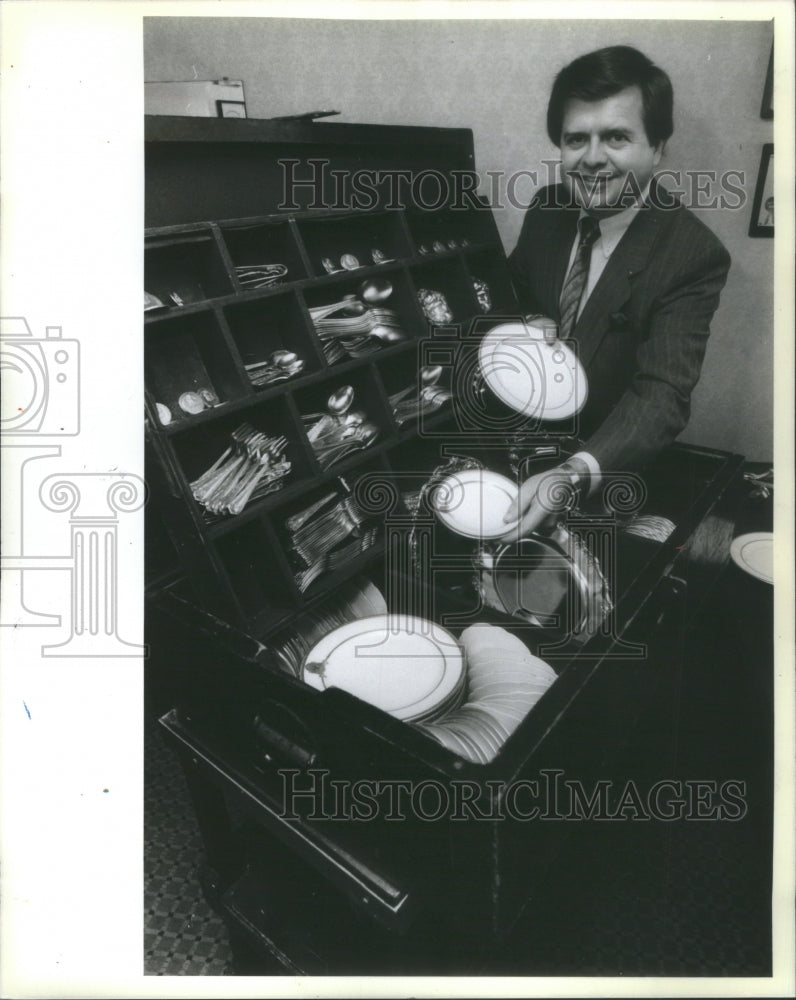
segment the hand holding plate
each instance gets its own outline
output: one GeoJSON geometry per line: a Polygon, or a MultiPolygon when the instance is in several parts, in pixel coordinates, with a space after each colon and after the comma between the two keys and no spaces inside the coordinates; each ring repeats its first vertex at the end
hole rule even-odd
{"type": "Polygon", "coordinates": [[[500,541],[513,542],[554,521],[557,516],[570,506],[574,486],[572,474],[565,468],[558,467],[529,477],[521,486],[518,496],[510,505],[504,517],[504,522],[509,526],[504,534],[500,536],[500,541]]]}

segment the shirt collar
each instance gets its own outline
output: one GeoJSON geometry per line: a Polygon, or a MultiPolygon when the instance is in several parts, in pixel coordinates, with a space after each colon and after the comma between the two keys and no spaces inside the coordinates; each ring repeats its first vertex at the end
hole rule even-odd
{"type": "MultiPolygon", "coordinates": [[[[636,214],[646,201],[650,187],[649,181],[636,203],[616,214],[599,220],[600,237],[595,244],[601,251],[606,259],[608,259],[635,218],[636,214]]],[[[581,208],[580,218],[584,217],[587,213],[581,208]]]]}

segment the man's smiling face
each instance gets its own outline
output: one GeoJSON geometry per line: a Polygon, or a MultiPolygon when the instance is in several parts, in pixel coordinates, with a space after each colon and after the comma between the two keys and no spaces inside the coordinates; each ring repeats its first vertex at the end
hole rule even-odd
{"type": "Polygon", "coordinates": [[[563,178],[578,205],[597,215],[615,214],[631,203],[630,196],[644,190],[660,160],[663,145],[651,146],[643,124],[643,104],[640,88],[632,86],[610,97],[592,102],[573,99],[567,102],[564,111],[560,148],[563,178]]]}

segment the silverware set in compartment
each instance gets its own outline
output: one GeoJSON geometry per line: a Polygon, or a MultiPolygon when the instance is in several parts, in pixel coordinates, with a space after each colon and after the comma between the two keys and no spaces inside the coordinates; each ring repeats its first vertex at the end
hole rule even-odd
{"type": "Polygon", "coordinates": [[[332,393],[327,402],[328,413],[314,413],[302,415],[305,431],[318,459],[319,464],[324,471],[353,452],[366,448],[376,440],[380,433],[379,427],[368,419],[364,411],[351,409],[354,401],[354,389],[350,386],[344,386],[332,393]]]}
{"type": "Polygon", "coordinates": [[[400,426],[409,421],[416,419],[422,414],[428,414],[436,411],[452,398],[452,393],[447,389],[438,385],[442,372],[441,366],[423,366],[419,371],[417,382],[389,396],[389,400],[396,423],[400,426]]]}
{"type": "Polygon", "coordinates": [[[232,432],[229,446],[214,464],[189,485],[196,501],[211,515],[236,515],[241,513],[247,504],[281,488],[285,478],[291,470],[291,464],[283,454],[288,441],[284,436],[270,437],[258,431],[245,422],[232,432]]]}
{"type": "Polygon", "coordinates": [[[353,294],[345,295],[341,301],[311,308],[309,312],[322,345],[327,362],[333,364],[347,355],[356,358],[365,356],[378,350],[383,346],[403,341],[408,338],[397,312],[382,305],[393,292],[393,285],[386,279],[375,278],[362,282],[359,296],[353,294]]]}
{"type": "Polygon", "coordinates": [[[418,252],[423,255],[438,253],[443,253],[447,251],[459,249],[465,249],[470,246],[470,242],[466,237],[459,240],[450,238],[444,241],[440,239],[436,239],[429,243],[420,243],[418,246],[418,252]]]}
{"type": "Polygon", "coordinates": [[[250,290],[277,285],[289,273],[286,265],[280,263],[272,264],[240,265],[235,267],[235,272],[238,282],[244,290],[250,290]]]}
{"type": "MultiPolygon", "coordinates": [[[[321,264],[324,270],[328,274],[334,274],[339,273],[344,270],[351,271],[367,265],[362,264],[356,255],[348,253],[344,253],[339,260],[339,264],[331,257],[322,257],[321,264]]],[[[372,264],[379,265],[393,262],[393,258],[388,258],[379,248],[373,248],[370,252],[372,264]]]]}
{"type": "Polygon", "coordinates": [[[340,567],[373,545],[377,537],[377,527],[367,525],[365,516],[359,505],[350,494],[341,495],[336,491],[328,494],[315,503],[287,519],[284,524],[290,538],[289,549],[299,568],[294,577],[301,592],[306,590],[315,579],[323,573],[340,567]]]}
{"type": "Polygon", "coordinates": [[[291,351],[285,350],[275,350],[267,360],[244,365],[247,375],[253,386],[258,387],[275,384],[288,379],[302,372],[305,366],[304,360],[291,351]]]}

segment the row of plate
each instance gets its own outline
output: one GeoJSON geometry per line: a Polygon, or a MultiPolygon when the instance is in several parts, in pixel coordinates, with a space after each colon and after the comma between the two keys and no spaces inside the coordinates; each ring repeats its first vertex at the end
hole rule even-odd
{"type": "Polygon", "coordinates": [[[451,634],[434,623],[418,617],[403,615],[379,615],[348,623],[332,631],[312,648],[304,663],[302,677],[307,684],[319,690],[334,687],[340,688],[406,722],[430,722],[440,718],[460,705],[466,693],[467,675],[462,649],[451,634]]]}
{"type": "Polygon", "coordinates": [[[302,679],[315,690],[338,687],[406,722],[415,724],[456,754],[476,763],[489,763],[525,716],[555,680],[557,675],[544,661],[532,655],[521,641],[501,627],[483,624],[468,627],[458,641],[442,627],[420,617],[382,614],[347,623],[329,632],[307,653],[301,672],[302,679]]]}
{"type": "Polygon", "coordinates": [[[487,624],[476,624],[465,630],[459,640],[467,660],[468,700],[462,707],[447,714],[443,719],[433,723],[422,723],[421,728],[448,749],[473,763],[487,764],[495,758],[509,737],[555,680],[557,675],[547,663],[532,654],[518,638],[500,627],[487,624]]]}

